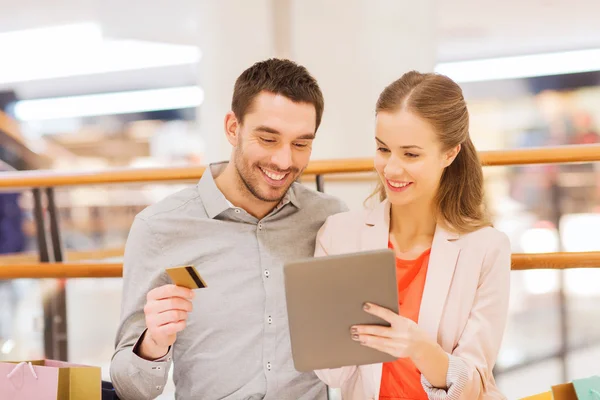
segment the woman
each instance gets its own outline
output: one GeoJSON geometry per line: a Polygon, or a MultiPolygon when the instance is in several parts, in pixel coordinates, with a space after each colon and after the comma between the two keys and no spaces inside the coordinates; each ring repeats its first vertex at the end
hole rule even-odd
{"type": "Polygon", "coordinates": [[[496,360],[507,318],[510,271],[510,244],[506,235],[492,228],[484,207],[483,173],[478,156],[469,136],[469,115],[460,87],[450,79],[441,75],[410,72],[388,86],[380,95],[376,109],[376,145],[375,168],[380,179],[380,203],[374,210],[343,213],[329,217],[317,238],[316,255],[320,256],[386,248],[394,249],[397,259],[397,273],[400,315],[371,303],[365,304],[365,311],[386,320],[392,327],[355,326],[347,333],[360,344],[398,357],[396,362],[317,371],[317,375],[332,388],[342,388],[343,400],[378,399],[505,399],[496,387],[492,372],[496,360]]]}

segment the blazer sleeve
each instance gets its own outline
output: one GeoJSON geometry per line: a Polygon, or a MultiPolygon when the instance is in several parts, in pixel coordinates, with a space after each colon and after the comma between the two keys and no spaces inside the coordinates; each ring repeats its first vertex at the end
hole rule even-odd
{"type": "Polygon", "coordinates": [[[492,381],[492,371],[498,355],[507,320],[510,286],[511,252],[509,238],[504,234],[500,232],[498,239],[494,240],[485,255],[475,298],[468,321],[455,349],[449,356],[449,367],[446,381],[447,387],[443,389],[433,387],[422,375],[421,380],[430,400],[445,400],[480,399],[487,391],[486,385],[492,381]]]}
{"type": "MultiPolygon", "coordinates": [[[[357,373],[358,369],[356,366],[349,366],[340,368],[319,370],[315,371],[316,375],[327,385],[332,388],[342,388],[347,381],[351,378],[353,374],[357,373]]],[[[315,257],[320,257],[333,254],[331,245],[334,236],[335,228],[330,218],[329,217],[318,232],[316,241],[315,252],[315,257]]]]}

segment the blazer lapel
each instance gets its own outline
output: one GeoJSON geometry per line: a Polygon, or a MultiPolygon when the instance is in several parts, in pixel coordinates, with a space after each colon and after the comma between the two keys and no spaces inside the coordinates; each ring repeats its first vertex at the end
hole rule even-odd
{"type": "Polygon", "coordinates": [[[460,251],[460,247],[455,242],[459,235],[448,232],[438,225],[435,232],[428,267],[427,276],[421,303],[418,325],[426,331],[432,339],[437,341],[438,331],[442,314],[453,277],[460,251]]]}
{"type": "Polygon", "coordinates": [[[361,235],[361,249],[359,250],[365,251],[381,249],[385,249],[388,247],[390,218],[390,203],[387,201],[383,201],[375,208],[367,214],[365,221],[365,226],[361,235]]]}

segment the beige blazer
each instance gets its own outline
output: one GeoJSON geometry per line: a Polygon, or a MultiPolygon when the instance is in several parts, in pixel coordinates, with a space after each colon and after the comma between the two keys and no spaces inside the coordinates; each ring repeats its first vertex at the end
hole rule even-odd
{"type": "MultiPolygon", "coordinates": [[[[496,386],[492,371],[498,354],[506,324],[509,296],[511,255],[509,240],[506,235],[491,227],[484,228],[468,234],[460,235],[448,232],[438,225],[434,236],[419,316],[418,325],[448,353],[464,362],[466,366],[460,388],[445,390],[434,389],[435,394],[424,385],[431,399],[505,399],[496,386]]],[[[385,200],[373,210],[341,213],[328,218],[318,235],[315,256],[321,256],[388,248],[390,204],[385,200]]],[[[341,388],[344,400],[378,399],[382,372],[382,363],[316,371],[319,378],[333,388],[341,388]]],[[[448,384],[452,383],[449,375],[448,384]]]]}

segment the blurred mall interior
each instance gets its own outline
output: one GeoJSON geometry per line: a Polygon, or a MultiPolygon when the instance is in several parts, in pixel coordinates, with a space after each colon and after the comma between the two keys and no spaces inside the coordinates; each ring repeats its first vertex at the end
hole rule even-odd
{"type": "MultiPolygon", "coordinates": [[[[313,151],[312,160],[368,158],[374,154],[373,121],[375,100],[385,85],[410,70],[443,72],[461,84],[471,113],[471,135],[479,151],[600,143],[600,1],[592,0],[477,1],[473,0],[179,0],[168,1],[65,0],[0,1],[0,170],[100,171],[115,168],[198,166],[228,158],[230,149],[223,133],[223,117],[228,110],[234,79],[252,63],[273,56],[290,58],[306,66],[322,86],[326,104],[324,118],[313,151]]],[[[563,270],[545,269],[512,272],[510,315],[495,373],[500,388],[510,400],[548,390],[552,385],[600,373],[600,268],[563,270]]],[[[0,280],[0,360],[23,360],[67,356],[71,362],[101,366],[106,381],[119,317],[121,278],[96,279],[28,279],[0,280]],[[61,337],[51,325],[63,326],[61,337]],[[57,340],[67,344],[57,351],[57,340]]],[[[581,252],[600,251],[600,162],[590,163],[485,167],[487,199],[493,211],[495,226],[509,235],[514,253],[581,252]]],[[[173,182],[56,187],[61,243],[67,260],[120,261],[133,217],[145,207],[193,182],[173,182]]],[[[0,191],[0,266],[37,262],[39,255],[32,190],[0,191]]],[[[376,184],[372,173],[325,176],[325,192],[341,197],[352,209],[359,209],[376,184]]],[[[172,382],[160,398],[174,398],[172,382]]],[[[304,182],[314,188],[314,178],[304,182]]]]}

